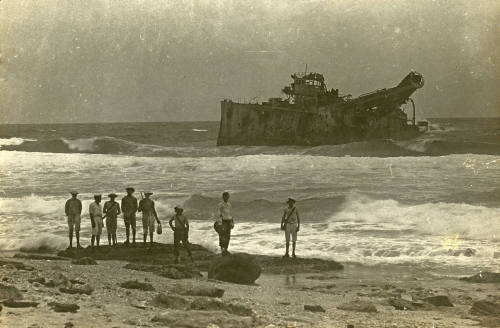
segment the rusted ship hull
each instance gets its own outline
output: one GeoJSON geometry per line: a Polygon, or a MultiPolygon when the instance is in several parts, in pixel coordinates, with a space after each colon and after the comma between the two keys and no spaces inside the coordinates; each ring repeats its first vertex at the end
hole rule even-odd
{"type": "Polygon", "coordinates": [[[321,114],[255,104],[242,104],[229,101],[221,101],[221,119],[217,145],[269,145],[273,146],[280,145],[323,145],[340,144],[364,140],[383,139],[408,139],[418,136],[421,132],[417,126],[406,124],[405,120],[397,115],[389,115],[381,117],[368,118],[364,124],[359,123],[360,118],[353,115],[349,109],[331,110],[321,114]]]}

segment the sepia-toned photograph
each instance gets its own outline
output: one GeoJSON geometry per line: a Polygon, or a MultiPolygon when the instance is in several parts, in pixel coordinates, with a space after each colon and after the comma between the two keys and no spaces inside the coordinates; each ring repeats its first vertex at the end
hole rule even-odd
{"type": "Polygon", "coordinates": [[[0,0],[0,328],[160,327],[183,328],[345,328],[399,327],[417,328],[500,327],[500,2],[493,0],[0,0]]]}

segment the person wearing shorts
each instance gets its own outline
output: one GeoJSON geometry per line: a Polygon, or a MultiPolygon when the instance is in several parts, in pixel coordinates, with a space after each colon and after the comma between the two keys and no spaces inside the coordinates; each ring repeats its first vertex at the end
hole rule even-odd
{"type": "Polygon", "coordinates": [[[98,247],[99,246],[100,240],[100,236],[102,232],[103,220],[102,215],[103,217],[102,210],[102,205],[100,205],[101,199],[102,198],[100,194],[95,194],[94,197],[95,201],[89,205],[89,213],[91,221],[92,226],[92,230],[91,245],[93,247],[95,241],[98,247]]]}
{"type": "Polygon", "coordinates": [[[108,242],[111,247],[111,244],[116,245],[117,217],[121,213],[120,209],[120,205],[114,199],[118,196],[114,193],[112,193],[107,196],[111,199],[104,203],[103,211],[105,215],[106,219],[106,226],[108,237],[108,242]]]}
{"type": "Polygon", "coordinates": [[[65,213],[67,217],[67,221],[69,230],[69,248],[72,248],[73,230],[76,236],[77,248],[81,248],[79,235],[81,219],[82,205],[81,201],[77,198],[78,192],[76,191],[71,191],[72,197],[66,201],[65,208],[65,213]]]}
{"type": "Polygon", "coordinates": [[[179,263],[179,253],[180,243],[182,243],[192,261],[192,255],[189,246],[188,238],[189,230],[189,223],[187,218],[183,214],[183,208],[180,206],[176,206],[174,209],[176,214],[170,219],[169,224],[171,228],[174,232],[174,249],[175,263],[179,263]]]}
{"type": "Polygon", "coordinates": [[[132,229],[133,244],[135,244],[136,234],[136,213],[138,209],[138,203],[137,199],[133,195],[135,189],[131,187],[126,188],[127,195],[121,199],[121,208],[123,215],[126,231],[126,239],[125,244],[129,244],[130,228],[132,229]]]}
{"type": "Polygon", "coordinates": [[[142,213],[143,235],[143,245],[146,246],[147,236],[149,230],[150,242],[150,247],[154,246],[153,245],[153,238],[155,230],[155,221],[160,224],[157,213],[155,209],[155,204],[153,200],[149,198],[153,193],[151,192],[144,192],[145,198],[140,200],[139,204],[138,211],[142,213]]]}
{"type": "Polygon", "coordinates": [[[290,239],[292,239],[292,257],[296,259],[295,250],[296,248],[297,234],[300,229],[300,219],[299,215],[298,210],[295,205],[296,201],[294,197],[288,197],[287,203],[288,205],[284,210],[283,216],[281,222],[281,229],[285,231],[286,252],[283,258],[289,258],[289,251],[290,239]]]}

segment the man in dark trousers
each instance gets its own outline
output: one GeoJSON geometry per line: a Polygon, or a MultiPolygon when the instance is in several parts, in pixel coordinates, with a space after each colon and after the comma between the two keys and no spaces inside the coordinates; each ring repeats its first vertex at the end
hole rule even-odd
{"type": "Polygon", "coordinates": [[[189,246],[188,238],[189,230],[189,223],[187,218],[183,214],[183,208],[177,205],[174,209],[176,214],[170,219],[169,224],[171,228],[174,232],[174,247],[175,263],[179,263],[179,252],[180,242],[182,242],[191,260],[192,260],[192,255],[189,246]]]}
{"type": "Polygon", "coordinates": [[[146,246],[147,236],[149,230],[150,242],[151,248],[153,245],[153,238],[155,230],[155,219],[158,224],[161,224],[155,209],[155,204],[153,200],[149,198],[153,193],[151,192],[145,192],[144,194],[145,198],[140,200],[139,204],[138,211],[142,213],[143,233],[144,231],[143,241],[143,245],[146,246]]]}
{"type": "Polygon", "coordinates": [[[230,239],[231,231],[234,227],[234,223],[232,215],[232,207],[229,201],[230,196],[228,192],[224,192],[222,195],[223,200],[219,203],[218,208],[218,215],[216,224],[217,226],[217,231],[219,235],[219,243],[221,250],[222,257],[229,254],[228,249],[230,239]]]}
{"type": "Polygon", "coordinates": [[[82,205],[81,201],[77,198],[78,192],[76,191],[71,191],[72,197],[66,201],[65,208],[65,213],[67,217],[67,221],[69,229],[69,248],[72,248],[73,231],[75,231],[76,236],[77,248],[81,248],[79,236],[81,219],[82,205]]]}
{"type": "Polygon", "coordinates": [[[106,219],[106,226],[108,237],[108,241],[109,245],[116,245],[117,218],[120,213],[121,215],[120,207],[119,203],[114,200],[118,196],[114,193],[112,193],[107,196],[111,199],[104,203],[103,211],[105,215],[106,219]]]}
{"type": "Polygon", "coordinates": [[[296,259],[295,250],[296,246],[297,234],[300,228],[300,219],[298,211],[295,205],[296,201],[295,198],[290,196],[287,201],[288,206],[284,210],[281,222],[281,229],[285,231],[286,247],[286,252],[283,258],[289,258],[289,252],[290,236],[292,240],[292,257],[296,259]]]}
{"type": "Polygon", "coordinates": [[[135,189],[131,187],[126,188],[127,195],[121,199],[121,207],[123,214],[124,221],[126,230],[126,239],[125,244],[129,244],[130,228],[132,229],[133,245],[136,241],[136,213],[138,209],[138,200],[133,195],[135,189]]]}

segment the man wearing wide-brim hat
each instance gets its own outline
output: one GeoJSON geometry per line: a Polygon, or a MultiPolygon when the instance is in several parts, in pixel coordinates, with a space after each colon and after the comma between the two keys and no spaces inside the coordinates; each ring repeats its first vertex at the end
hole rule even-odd
{"type": "Polygon", "coordinates": [[[294,258],[296,257],[295,252],[296,247],[297,233],[300,229],[300,219],[299,215],[298,210],[295,205],[296,200],[293,196],[289,196],[287,200],[288,205],[284,210],[283,216],[281,222],[281,229],[285,231],[286,248],[286,252],[283,258],[289,258],[289,252],[290,236],[292,240],[292,257],[294,258]]]}
{"type": "Polygon", "coordinates": [[[136,238],[136,213],[138,209],[138,202],[137,198],[132,195],[136,190],[132,187],[127,187],[126,189],[127,195],[121,199],[121,208],[123,215],[126,231],[126,239],[125,244],[129,244],[130,228],[132,229],[133,244],[135,244],[136,238]]]}
{"type": "Polygon", "coordinates": [[[77,248],[81,248],[79,235],[81,219],[82,205],[81,201],[77,198],[78,192],[72,189],[71,193],[72,197],[66,201],[65,208],[65,213],[67,217],[67,221],[69,230],[69,248],[72,248],[73,231],[75,231],[77,246],[77,248]]]}
{"type": "Polygon", "coordinates": [[[189,223],[187,217],[183,215],[183,209],[180,205],[174,207],[175,215],[170,219],[169,224],[171,228],[174,232],[174,249],[175,263],[179,263],[179,253],[180,243],[182,243],[192,261],[192,255],[189,246],[188,238],[189,230],[189,223]]]}
{"type": "Polygon", "coordinates": [[[101,194],[94,194],[94,200],[89,206],[89,213],[91,221],[92,229],[91,246],[94,246],[95,241],[98,247],[100,243],[100,236],[102,232],[103,218],[102,206],[100,203],[102,198],[101,194]]]}
{"type": "Polygon", "coordinates": [[[143,240],[144,246],[146,245],[147,237],[149,230],[150,242],[151,248],[153,245],[153,240],[155,229],[155,219],[158,224],[161,224],[158,217],[155,207],[155,202],[149,197],[154,193],[150,192],[144,192],[145,198],[140,200],[139,204],[138,211],[142,213],[143,233],[144,231],[143,240]]]}
{"type": "Polygon", "coordinates": [[[104,203],[103,211],[105,215],[106,219],[106,226],[108,237],[108,243],[111,247],[111,244],[116,245],[117,239],[116,235],[117,227],[117,215],[121,214],[120,207],[119,203],[114,200],[118,196],[114,193],[111,193],[107,196],[111,199],[104,203]]]}

